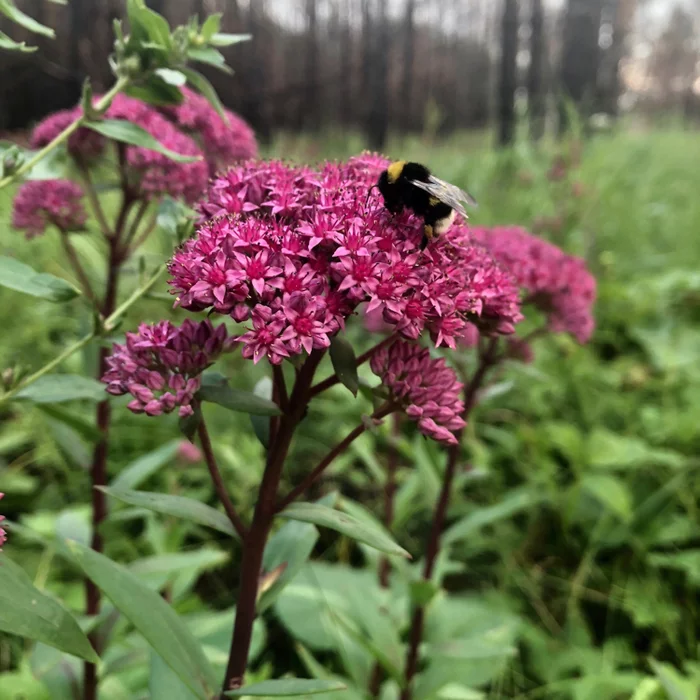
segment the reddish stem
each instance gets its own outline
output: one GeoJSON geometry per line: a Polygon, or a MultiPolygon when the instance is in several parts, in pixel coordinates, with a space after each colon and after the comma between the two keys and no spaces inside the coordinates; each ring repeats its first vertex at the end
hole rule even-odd
{"type": "MultiPolygon", "coordinates": [[[[384,347],[393,343],[396,338],[396,335],[390,335],[363,354],[358,357],[356,365],[358,368],[370,359],[371,359],[372,355],[384,347]]],[[[339,383],[341,381],[336,374],[334,374],[312,387],[310,392],[310,396],[313,397],[339,383]]]]}
{"type": "Polygon", "coordinates": [[[322,351],[314,351],[305,362],[298,374],[289,403],[290,410],[280,418],[277,431],[271,442],[252,522],[243,546],[241,565],[241,576],[232,643],[222,692],[241,687],[244,680],[255,618],[258,587],[265,545],[275,515],[277,494],[284,464],[295,429],[302,418],[310,397],[309,392],[315,371],[323,355],[322,351]]]}
{"type": "MultiPolygon", "coordinates": [[[[276,512],[280,512],[294,501],[314,484],[322,474],[325,469],[333,462],[335,458],[344,452],[351,443],[366,431],[367,427],[364,421],[354,429],[323,458],[319,463],[304,479],[301,483],[294,488],[288,495],[281,499],[276,508],[276,512]]],[[[371,418],[373,420],[379,420],[397,409],[395,404],[386,404],[374,413],[371,418]]]]}
{"type": "MultiPolygon", "coordinates": [[[[423,579],[427,581],[432,578],[436,561],[440,550],[440,539],[446,518],[449,501],[460,455],[460,443],[462,435],[461,431],[456,435],[457,443],[449,448],[445,473],[441,490],[435,509],[430,530],[423,573],[423,579]]],[[[405,684],[400,695],[400,700],[412,700],[413,680],[418,670],[419,657],[418,653],[423,634],[425,618],[425,606],[418,606],[414,611],[411,624],[405,669],[405,684]]],[[[486,348],[480,352],[479,363],[471,380],[464,390],[464,420],[468,418],[474,407],[478,393],[490,368],[498,362],[497,351],[497,339],[490,340],[486,348]]]]}
{"type": "Polygon", "coordinates": [[[245,539],[247,532],[245,525],[239,516],[231,500],[222,477],[215,457],[206,425],[203,416],[198,424],[198,433],[208,469],[218,497],[222,504],[226,513],[234,528],[240,536],[241,540],[245,539]]]}
{"type": "Polygon", "coordinates": [[[89,301],[96,306],[96,297],[89,279],[82,265],[75,249],[70,240],[67,231],[59,230],[60,239],[66,255],[82,287],[83,292],[89,301]]]}

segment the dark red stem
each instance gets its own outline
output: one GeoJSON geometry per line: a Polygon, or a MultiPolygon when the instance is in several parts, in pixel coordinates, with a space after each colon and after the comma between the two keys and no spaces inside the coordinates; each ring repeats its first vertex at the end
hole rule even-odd
{"type": "MultiPolygon", "coordinates": [[[[363,422],[354,429],[340,442],[333,448],[328,453],[310,473],[304,478],[302,482],[290,491],[278,504],[275,512],[279,512],[292,503],[315,483],[329,465],[341,454],[345,451],[350,444],[367,430],[367,425],[363,422]]],[[[372,415],[371,420],[379,420],[397,409],[395,404],[386,404],[372,415]]]]}
{"type": "MultiPolygon", "coordinates": [[[[456,435],[457,443],[449,448],[446,467],[441,490],[434,512],[427,545],[423,576],[426,581],[432,578],[436,561],[440,550],[440,540],[446,517],[452,488],[460,455],[460,443],[462,435],[462,430],[456,435]]],[[[419,649],[423,634],[425,618],[425,606],[418,606],[414,611],[410,628],[404,679],[405,683],[400,695],[400,700],[412,700],[413,680],[418,670],[419,649]]],[[[497,351],[498,340],[494,338],[489,341],[485,349],[480,352],[479,363],[475,372],[464,391],[464,420],[468,419],[475,405],[478,393],[490,368],[498,362],[497,351]]]]}
{"type": "Polygon", "coordinates": [[[202,416],[198,426],[198,433],[208,469],[217,495],[223,506],[226,513],[234,528],[240,536],[241,540],[245,539],[247,533],[245,525],[239,516],[231,500],[222,477],[215,457],[206,425],[202,416]]]}
{"type": "Polygon", "coordinates": [[[280,417],[276,433],[271,442],[251,526],[244,541],[241,564],[241,574],[233,636],[223,687],[223,692],[242,687],[247,665],[253,626],[256,615],[256,603],[264,549],[275,514],[277,494],[284,464],[293,435],[309,400],[309,392],[315,371],[323,355],[322,351],[314,351],[299,371],[289,402],[289,411],[280,417]]]}
{"type": "MultiPolygon", "coordinates": [[[[359,367],[369,360],[372,356],[375,353],[384,347],[393,343],[396,338],[395,334],[386,338],[357,358],[356,366],[359,367]]],[[[312,387],[310,394],[313,397],[339,383],[341,381],[336,374],[334,374],[312,387]]]]}

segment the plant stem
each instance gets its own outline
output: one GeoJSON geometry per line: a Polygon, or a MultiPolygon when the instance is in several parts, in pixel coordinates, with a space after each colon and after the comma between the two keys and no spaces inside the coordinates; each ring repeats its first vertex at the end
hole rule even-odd
{"type": "Polygon", "coordinates": [[[59,230],[60,239],[67,258],[80,282],[84,294],[94,306],[96,304],[96,297],[89,279],[82,265],[75,249],[70,240],[67,231],[59,230]]]}
{"type": "Polygon", "coordinates": [[[90,202],[93,213],[105,238],[109,238],[113,233],[106,219],[104,211],[102,207],[90,173],[89,168],[82,160],[78,160],[78,168],[82,178],[84,189],[90,202]]]}
{"type": "MultiPolygon", "coordinates": [[[[107,486],[107,461],[109,442],[109,431],[111,420],[111,407],[108,399],[98,403],[96,411],[96,425],[101,434],[101,440],[95,445],[90,469],[92,498],[92,529],[91,548],[100,554],[103,550],[101,527],[107,513],[106,496],[100,487],[107,486]]],[[[101,309],[104,316],[110,316],[116,305],[121,262],[118,251],[120,230],[117,228],[115,237],[109,239],[109,251],[106,290],[101,309]]],[[[97,691],[98,683],[96,665],[85,661],[84,672],[84,700],[97,700],[97,691]]],[[[85,582],[86,598],[86,615],[92,617],[100,613],[100,589],[87,577],[85,582]]],[[[110,350],[104,346],[100,346],[97,376],[98,382],[107,370],[107,358],[110,350]]],[[[101,641],[97,629],[88,636],[98,656],[101,650],[101,641]]]]}
{"type": "MultiPolygon", "coordinates": [[[[436,561],[440,550],[440,539],[447,513],[452,487],[456,473],[460,455],[460,443],[463,430],[456,435],[457,443],[449,448],[446,467],[441,490],[433,515],[426,553],[423,575],[423,579],[428,581],[432,578],[436,561]]],[[[400,695],[400,700],[412,700],[413,680],[418,670],[418,653],[422,638],[425,619],[425,606],[418,606],[414,611],[411,623],[404,676],[405,683],[400,695]]],[[[464,410],[463,417],[466,421],[473,410],[478,393],[490,368],[498,362],[497,351],[498,339],[493,337],[479,354],[479,361],[476,371],[464,391],[464,410]]]]}
{"type": "MultiPolygon", "coordinates": [[[[21,166],[12,174],[0,179],[0,190],[21,177],[28,172],[44,158],[56,148],[63,143],[84,124],[86,120],[84,115],[82,115],[67,127],[48,144],[21,166]]],[[[108,107],[115,96],[125,88],[129,81],[127,77],[120,77],[111,89],[100,99],[95,107],[96,110],[100,111],[108,107]]]]}
{"type": "Polygon", "coordinates": [[[323,355],[322,351],[315,350],[307,359],[298,373],[289,403],[290,410],[280,418],[279,426],[269,448],[266,464],[251,525],[244,543],[241,564],[241,576],[232,643],[223,686],[223,692],[242,686],[247,665],[253,626],[256,615],[256,603],[264,549],[276,510],[277,493],[285,460],[296,428],[303,416],[310,397],[309,392],[315,371],[323,355]]]}
{"type": "Polygon", "coordinates": [[[206,425],[203,417],[199,421],[198,433],[208,469],[218,497],[222,504],[227,515],[233,526],[243,542],[246,537],[247,531],[232,502],[228,493],[222,477],[215,457],[206,425]]]}
{"type": "MultiPolygon", "coordinates": [[[[396,489],[396,475],[399,455],[396,443],[400,434],[400,414],[394,414],[392,422],[392,441],[389,447],[385,482],[383,490],[384,502],[384,524],[391,533],[394,519],[394,500],[396,489]]],[[[383,673],[381,664],[376,661],[370,678],[369,689],[370,696],[374,698],[379,697],[383,673]]],[[[388,556],[382,556],[379,562],[378,577],[380,588],[388,589],[390,584],[391,564],[388,556]]]]}
{"type": "MultiPolygon", "coordinates": [[[[332,463],[334,459],[345,451],[350,444],[367,430],[367,424],[363,421],[354,429],[325,456],[319,463],[304,479],[299,485],[292,489],[290,493],[279,502],[276,508],[276,512],[280,512],[295,500],[313,485],[327,467],[332,463]]],[[[397,409],[396,404],[385,404],[371,416],[371,420],[379,420],[397,409]]]]}
{"type": "Polygon", "coordinates": [[[103,324],[104,330],[108,332],[114,329],[121,318],[131,306],[143,296],[152,288],[167,269],[165,265],[160,265],[145,284],[136,290],[118,307],[104,320],[103,324]]]}
{"type": "MultiPolygon", "coordinates": [[[[356,366],[359,367],[369,360],[377,351],[394,342],[396,336],[392,334],[374,346],[369,350],[357,358],[356,366]]],[[[326,379],[312,387],[310,394],[311,398],[339,383],[341,381],[335,373],[326,379]]]]}

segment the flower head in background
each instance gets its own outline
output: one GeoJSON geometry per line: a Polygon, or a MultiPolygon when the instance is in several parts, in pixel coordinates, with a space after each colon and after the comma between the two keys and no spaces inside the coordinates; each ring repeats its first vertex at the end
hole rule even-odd
{"type": "Polygon", "coordinates": [[[241,117],[226,109],[228,124],[222,119],[206,98],[186,87],[181,88],[185,100],[178,106],[162,108],[162,112],[173,120],[179,129],[195,138],[202,148],[208,165],[210,174],[214,175],[220,169],[257,156],[258,148],[253,130],[241,117]]]}
{"type": "Polygon", "coordinates": [[[54,225],[63,232],[79,230],[84,228],[87,216],[82,200],[84,192],[78,185],[68,180],[52,179],[48,180],[30,180],[22,184],[14,198],[12,224],[16,229],[24,230],[27,239],[43,234],[49,225],[54,225]]]}
{"type": "Polygon", "coordinates": [[[368,313],[378,313],[391,330],[413,340],[427,332],[437,346],[453,346],[476,323],[486,332],[510,334],[520,318],[518,289],[483,248],[444,236],[423,252],[418,248],[423,234],[423,221],[408,211],[396,216],[388,212],[373,186],[387,160],[368,154],[343,163],[329,163],[317,171],[274,162],[249,162],[229,170],[211,182],[207,196],[200,205],[201,223],[197,236],[185,242],[170,261],[171,283],[179,305],[192,311],[212,310],[251,324],[240,340],[244,345],[243,355],[257,362],[264,357],[276,364],[285,358],[329,346],[330,338],[363,303],[368,313]]]}
{"type": "MultiPolygon", "coordinates": [[[[7,539],[6,531],[0,526],[0,551],[2,551],[2,548],[5,543],[7,539]]],[[[5,515],[0,515],[0,523],[5,520],[5,515]]],[[[0,499],[4,498],[4,493],[0,493],[0,499]]]]}
{"type": "Polygon", "coordinates": [[[400,402],[408,416],[417,423],[419,430],[428,437],[449,444],[457,444],[455,433],[465,426],[462,414],[465,408],[461,398],[463,388],[454,371],[448,366],[443,358],[437,359],[431,358],[429,350],[414,343],[399,340],[375,353],[370,360],[370,367],[392,394],[392,398],[400,402]]]}
{"type": "MultiPolygon", "coordinates": [[[[42,148],[51,142],[67,127],[81,115],[81,110],[77,108],[62,110],[50,115],[40,122],[33,130],[30,143],[33,148],[42,148]]],[[[104,137],[91,129],[80,128],[69,137],[67,147],[70,155],[83,162],[88,162],[97,158],[102,155],[105,149],[106,141],[104,137]]]]}
{"type": "Polygon", "coordinates": [[[232,339],[227,337],[226,327],[222,325],[215,329],[208,320],[197,323],[187,319],[179,328],[166,320],[153,325],[141,324],[137,333],[127,333],[125,345],[115,344],[108,360],[108,370],[101,380],[107,384],[107,392],[116,395],[132,394],[133,400],[127,405],[134,413],[144,413],[153,416],[171,412],[177,408],[180,416],[185,417],[194,413],[191,404],[195,394],[201,386],[201,373],[215,361],[221,353],[230,350],[232,339]]]}
{"type": "Polygon", "coordinates": [[[571,333],[580,343],[588,342],[595,326],[592,311],[596,296],[596,281],[582,259],[567,255],[560,248],[517,227],[498,227],[489,229],[475,229],[471,231],[473,238],[484,246],[514,278],[525,294],[526,300],[534,305],[547,315],[550,331],[571,333]]]}
{"type": "Polygon", "coordinates": [[[203,457],[201,450],[194,444],[188,440],[183,440],[178,443],[177,456],[182,462],[189,464],[196,464],[202,461],[203,457]]]}

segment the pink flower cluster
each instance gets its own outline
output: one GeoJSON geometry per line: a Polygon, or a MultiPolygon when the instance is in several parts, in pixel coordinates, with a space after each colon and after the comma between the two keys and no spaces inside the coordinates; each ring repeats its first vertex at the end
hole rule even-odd
{"type": "MultiPolygon", "coordinates": [[[[167,119],[152,107],[138,100],[121,94],[116,96],[105,116],[110,119],[126,120],[140,126],[158,140],[162,146],[181,155],[199,157],[197,161],[182,163],[173,161],[166,156],[146,148],[134,146],[126,146],[126,173],[129,184],[139,196],[148,199],[166,194],[176,198],[181,198],[193,203],[205,190],[208,177],[208,168],[200,149],[192,138],[182,133],[167,119]]],[[[85,162],[102,154],[107,142],[105,138],[87,128],[81,128],[68,140],[68,150],[75,158],[85,162]]],[[[51,115],[36,127],[32,136],[33,147],[42,147],[51,141],[69,124],[81,115],[81,107],[51,115]]]]}
{"type": "Polygon", "coordinates": [[[595,326],[592,311],[596,296],[596,282],[582,259],[567,255],[556,246],[517,227],[498,227],[490,229],[475,229],[470,232],[474,239],[484,245],[495,258],[510,273],[525,292],[527,302],[535,305],[547,315],[550,330],[557,332],[568,332],[581,343],[588,342],[595,326]]]}
{"type": "Polygon", "coordinates": [[[230,350],[232,339],[227,337],[226,327],[222,325],[215,329],[208,320],[197,323],[187,319],[179,328],[166,320],[153,325],[141,324],[137,333],[126,333],[126,345],[115,344],[111,355],[107,360],[109,368],[101,380],[107,384],[107,391],[114,395],[130,394],[134,397],[127,407],[135,413],[144,413],[153,416],[171,412],[177,407],[182,418],[193,414],[191,404],[195,394],[201,386],[201,373],[215,361],[221,353],[230,350]]]}
{"type": "Polygon", "coordinates": [[[520,318],[517,287],[482,248],[465,243],[464,226],[458,226],[459,236],[445,236],[420,252],[423,222],[409,211],[395,217],[386,210],[380,195],[371,187],[388,161],[369,154],[342,164],[326,164],[319,172],[278,162],[248,163],[231,169],[211,183],[208,195],[200,206],[201,226],[196,237],[186,242],[170,261],[171,283],[182,307],[196,311],[211,308],[240,322],[251,321],[247,331],[241,338],[244,356],[257,361],[264,357],[277,364],[287,357],[329,346],[330,338],[361,303],[366,303],[369,311],[378,311],[395,332],[414,340],[426,330],[437,346],[454,347],[473,322],[486,332],[511,333],[520,318]]]}
{"type": "MultiPolygon", "coordinates": [[[[2,551],[2,548],[5,543],[7,539],[6,531],[0,526],[0,551],[2,551]]],[[[5,520],[5,515],[0,515],[0,523],[5,520]]],[[[0,493],[0,499],[4,498],[4,493],[0,493]]]]}
{"type": "Polygon", "coordinates": [[[228,124],[222,119],[206,98],[183,86],[184,101],[178,106],[162,108],[163,113],[173,119],[178,128],[194,137],[200,143],[212,176],[222,168],[257,156],[258,148],[253,130],[241,117],[228,110],[225,111],[228,120],[228,124]]]}
{"type": "Polygon", "coordinates": [[[72,181],[57,179],[48,180],[30,180],[21,185],[14,198],[12,224],[16,229],[24,230],[27,238],[32,238],[44,233],[48,225],[54,225],[63,232],[79,230],[84,228],[87,216],[82,200],[84,191],[72,181]]]}
{"type": "Polygon", "coordinates": [[[397,340],[388,347],[382,348],[371,357],[370,364],[372,370],[390,390],[393,398],[400,401],[409,417],[417,422],[419,430],[426,436],[448,444],[456,444],[455,431],[461,430],[465,425],[462,415],[464,407],[461,397],[463,386],[458,380],[454,371],[448,366],[443,358],[431,359],[429,350],[411,342],[397,340]]]}

